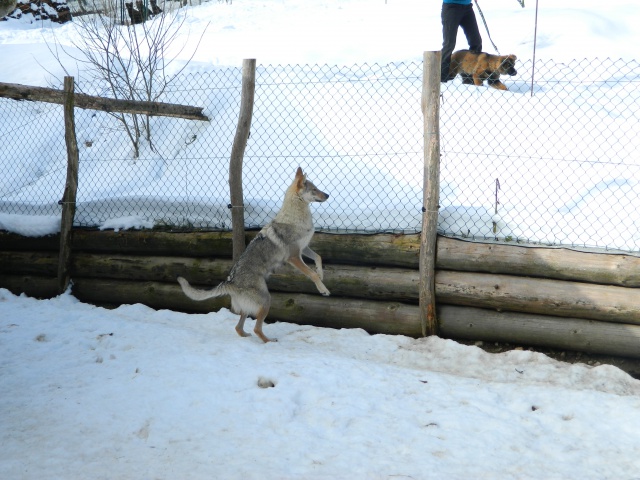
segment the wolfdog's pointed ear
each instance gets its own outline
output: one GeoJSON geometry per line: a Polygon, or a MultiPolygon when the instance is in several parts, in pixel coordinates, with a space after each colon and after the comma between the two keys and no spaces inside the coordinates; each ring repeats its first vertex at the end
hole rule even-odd
{"type": "Polygon", "coordinates": [[[302,170],[299,166],[296,172],[295,181],[298,188],[300,189],[303,187],[303,183],[305,180],[305,176],[302,170]]]}

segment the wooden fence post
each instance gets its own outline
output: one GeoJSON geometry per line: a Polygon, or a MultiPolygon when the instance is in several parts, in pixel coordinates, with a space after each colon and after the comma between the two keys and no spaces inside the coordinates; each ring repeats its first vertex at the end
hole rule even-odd
{"type": "Polygon", "coordinates": [[[244,152],[250,132],[254,99],[256,59],[244,59],[242,69],[242,88],[240,112],[237,128],[231,153],[229,182],[230,186],[230,205],[232,220],[232,231],[233,259],[235,262],[245,249],[244,211],[242,181],[242,168],[244,152]]]}
{"type": "Polygon", "coordinates": [[[419,261],[420,278],[419,301],[423,335],[436,335],[438,331],[438,325],[436,315],[435,290],[435,274],[437,227],[439,203],[439,172],[440,166],[439,121],[440,70],[441,51],[424,52],[423,61],[423,84],[421,104],[424,121],[424,163],[422,228],[419,261]]]}
{"type": "Polygon", "coordinates": [[[58,267],[58,291],[61,295],[67,289],[70,279],[70,274],[72,229],[75,215],[78,180],[79,150],[78,150],[75,132],[74,107],[74,78],[67,75],[64,79],[64,107],[65,139],[67,151],[67,175],[65,189],[61,202],[62,207],[59,262],[58,267]]]}

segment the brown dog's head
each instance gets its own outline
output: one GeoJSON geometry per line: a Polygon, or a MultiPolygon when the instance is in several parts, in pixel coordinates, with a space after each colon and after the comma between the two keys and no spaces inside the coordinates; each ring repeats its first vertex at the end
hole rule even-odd
{"type": "Polygon", "coordinates": [[[502,74],[507,74],[511,76],[517,75],[517,72],[515,68],[515,63],[517,59],[516,55],[511,54],[503,57],[500,68],[502,74]]]}

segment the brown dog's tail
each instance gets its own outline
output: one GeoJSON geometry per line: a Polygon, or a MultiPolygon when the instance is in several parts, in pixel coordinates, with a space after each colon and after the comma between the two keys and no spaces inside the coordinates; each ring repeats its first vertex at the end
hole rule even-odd
{"type": "Polygon", "coordinates": [[[203,290],[197,289],[192,287],[187,280],[182,277],[178,277],[177,280],[186,296],[194,300],[199,301],[207,300],[207,299],[221,296],[229,294],[228,293],[224,283],[221,284],[214,288],[210,290],[203,290]]]}

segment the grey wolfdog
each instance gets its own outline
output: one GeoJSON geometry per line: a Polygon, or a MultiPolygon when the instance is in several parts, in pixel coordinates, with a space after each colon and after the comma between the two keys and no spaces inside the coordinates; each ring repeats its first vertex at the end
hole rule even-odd
{"type": "Polygon", "coordinates": [[[328,194],[321,191],[303,174],[302,169],[298,168],[293,182],[287,190],[282,206],[273,221],[266,225],[250,243],[232,268],[227,279],[211,290],[200,290],[193,288],[182,276],[177,279],[186,295],[191,299],[201,301],[209,298],[227,295],[231,296],[231,308],[233,312],[239,314],[240,318],[235,328],[237,333],[243,337],[251,335],[244,331],[244,324],[248,315],[256,318],[254,332],[265,342],[276,341],[265,336],[262,330],[263,323],[269,311],[271,298],[267,286],[266,280],[273,271],[286,263],[291,264],[312,280],[322,295],[329,296],[330,292],[322,282],[323,274],[321,257],[308,247],[314,232],[310,207],[310,202],[323,202],[330,198],[328,194]],[[302,259],[302,254],[315,262],[316,272],[308,267],[302,259]]]}

